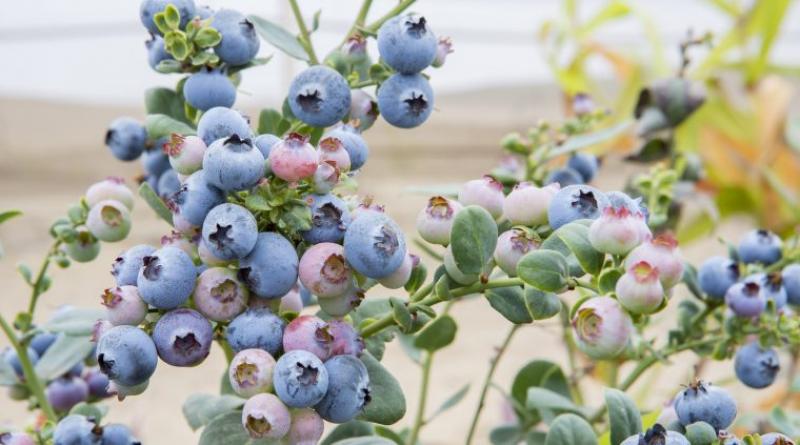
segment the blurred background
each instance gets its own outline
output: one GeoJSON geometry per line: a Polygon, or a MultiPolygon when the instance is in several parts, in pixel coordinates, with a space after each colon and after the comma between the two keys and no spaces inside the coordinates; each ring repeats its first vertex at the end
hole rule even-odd
{"type": "MultiPolygon", "coordinates": [[[[680,64],[679,46],[691,29],[695,38],[711,31],[713,46],[691,49],[687,75],[705,84],[710,96],[705,106],[675,135],[675,149],[696,152],[710,167],[702,184],[708,192],[687,224],[685,254],[692,262],[725,250],[717,236],[736,242],[743,229],[759,225],[790,232],[799,220],[800,166],[800,122],[796,89],[800,75],[800,6],[789,0],[736,1],[732,0],[610,1],[421,0],[411,9],[425,14],[437,35],[452,37],[456,47],[443,68],[431,72],[437,110],[424,126],[408,131],[392,128],[380,121],[366,135],[372,155],[359,180],[361,194],[372,194],[411,235],[415,216],[427,197],[409,192],[411,186],[456,184],[486,173],[501,159],[500,139],[511,131],[524,132],[541,119],[557,121],[568,112],[569,97],[582,91],[591,94],[598,106],[611,108],[608,124],[630,119],[639,88],[659,78],[676,74],[680,64]]],[[[0,133],[0,209],[18,208],[26,214],[0,227],[0,239],[6,254],[0,261],[0,310],[10,318],[27,304],[27,288],[15,270],[17,263],[37,264],[50,242],[46,234],[51,222],[77,200],[91,183],[110,175],[126,177],[131,185],[141,166],[117,162],[102,144],[106,126],[117,115],[144,118],[143,91],[150,86],[174,86],[179,76],[158,74],[147,65],[144,41],[148,38],[138,19],[138,0],[68,2],[44,0],[4,6],[0,19],[0,133]]],[[[465,399],[422,433],[425,443],[453,443],[453,433],[464,432],[477,400],[479,382],[505,333],[506,321],[480,301],[471,300],[453,307],[461,328],[455,343],[438,354],[432,377],[431,410],[468,382],[475,383],[465,399]]],[[[225,357],[216,349],[208,361],[193,370],[171,368],[161,363],[145,395],[111,403],[110,419],[123,421],[135,427],[146,443],[190,443],[196,441],[179,410],[184,399],[193,392],[216,392],[225,357]]],[[[155,243],[168,229],[141,200],[136,203],[132,236],[117,246],[105,246],[96,262],[53,272],[54,285],[40,303],[42,320],[61,304],[97,307],[101,290],[111,285],[110,264],[118,252],[133,244],[155,243]]],[[[290,79],[304,66],[262,42],[261,56],[275,55],[268,65],[244,71],[236,106],[254,118],[263,107],[280,108],[290,79]]],[[[497,373],[497,383],[507,388],[516,369],[535,357],[563,363],[558,324],[546,322],[527,327],[517,336],[497,373]]],[[[308,19],[321,8],[320,28],[312,36],[318,54],[323,55],[338,44],[360,5],[356,0],[303,1],[299,3],[308,19]]],[[[630,135],[596,149],[608,155],[596,185],[607,190],[623,188],[627,176],[645,168],[621,162],[622,155],[636,148],[635,138],[630,135]]],[[[296,31],[287,3],[278,0],[248,1],[207,1],[212,8],[228,7],[264,17],[296,31]]],[[[416,408],[417,366],[393,343],[383,360],[405,388],[410,413],[416,408]]],[[[644,406],[655,407],[689,376],[685,362],[678,372],[661,371],[655,381],[642,382],[644,406]]],[[[477,436],[485,442],[490,428],[504,422],[502,397],[493,391],[477,436]]],[[[0,424],[20,425],[29,418],[24,405],[0,396],[0,424]]],[[[395,1],[377,0],[372,8],[374,18],[391,8],[395,1]]],[[[751,400],[751,391],[734,383],[741,400],[751,400]]],[[[731,366],[724,366],[717,377],[726,380],[731,366]]],[[[666,326],[671,311],[658,314],[666,326]]]]}

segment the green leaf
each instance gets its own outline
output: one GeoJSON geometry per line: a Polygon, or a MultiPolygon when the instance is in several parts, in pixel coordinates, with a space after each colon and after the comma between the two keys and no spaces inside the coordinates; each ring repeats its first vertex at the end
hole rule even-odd
{"type": "Polygon", "coordinates": [[[597,439],[591,425],[584,419],[574,414],[562,414],[555,419],[551,425],[545,441],[545,445],[597,445],[597,439]]]}
{"type": "Polygon", "coordinates": [[[145,91],[145,108],[148,114],[157,114],[164,115],[183,122],[188,123],[184,111],[184,102],[178,93],[170,88],[157,87],[155,88],[150,88],[145,91]]]}
{"type": "Polygon", "coordinates": [[[179,10],[171,3],[166,6],[163,12],[165,21],[168,28],[173,30],[179,28],[181,19],[179,10]]]}
{"type": "Polygon", "coordinates": [[[717,439],[717,434],[713,427],[707,423],[703,422],[696,422],[686,426],[686,437],[692,445],[712,445],[717,439]]]}
{"type": "Polygon", "coordinates": [[[527,284],[542,291],[551,292],[558,292],[562,291],[566,288],[569,275],[567,261],[563,255],[557,251],[540,249],[527,253],[519,262],[517,268],[518,276],[527,284]]]}
{"type": "Polygon", "coordinates": [[[67,310],[61,311],[41,327],[43,331],[58,333],[64,333],[71,336],[90,336],[97,320],[105,318],[106,314],[104,309],[85,309],[74,308],[67,310]]]}
{"type": "Polygon", "coordinates": [[[537,387],[532,387],[528,389],[527,393],[525,406],[530,410],[536,410],[542,412],[570,412],[583,415],[584,413],[583,409],[575,404],[570,398],[545,388],[537,387]]]}
{"type": "Polygon", "coordinates": [[[185,123],[163,114],[149,114],[145,120],[145,126],[147,130],[148,137],[153,140],[170,135],[174,133],[182,135],[192,135],[196,134],[195,129],[185,123]]]}
{"type": "Polygon", "coordinates": [[[769,419],[772,424],[777,430],[786,435],[792,437],[798,437],[800,434],[800,425],[796,416],[794,418],[790,418],[782,407],[776,406],[769,412],[769,419]]]}
{"type": "Polygon", "coordinates": [[[178,31],[170,31],[164,35],[165,48],[177,61],[184,61],[192,54],[185,33],[178,31]]]}
{"type": "Polygon", "coordinates": [[[609,417],[611,443],[617,445],[627,438],[638,433],[642,432],[642,423],[639,412],[634,403],[624,392],[607,387],[604,391],[604,395],[609,417]]]}
{"type": "Polygon", "coordinates": [[[369,436],[375,433],[372,425],[366,422],[358,420],[354,420],[336,426],[328,435],[326,438],[321,441],[320,445],[331,445],[339,441],[349,438],[369,436]]]}
{"type": "Polygon", "coordinates": [[[588,235],[589,229],[585,222],[572,222],[561,227],[555,231],[554,235],[559,237],[568,247],[575,256],[584,271],[593,275],[598,274],[603,265],[604,259],[604,254],[594,249],[588,239],[588,235]]]}
{"type": "Polygon", "coordinates": [[[320,22],[320,18],[322,10],[317,10],[314,14],[312,20],[312,25],[309,31],[312,33],[318,30],[320,22]]]}
{"type": "Polygon", "coordinates": [[[601,143],[609,141],[619,136],[627,130],[635,122],[631,120],[620,123],[614,126],[591,133],[578,135],[571,137],[564,143],[548,153],[547,159],[553,159],[562,155],[587,148],[601,143]]]}
{"type": "Polygon", "coordinates": [[[38,376],[44,380],[51,380],[64,374],[72,368],[77,363],[84,360],[92,350],[94,346],[89,336],[60,335],[53,344],[37,362],[34,367],[38,376]]]}
{"type": "Polygon", "coordinates": [[[418,348],[426,350],[430,352],[446,347],[454,340],[457,329],[457,325],[454,319],[448,315],[441,315],[428,324],[415,338],[414,345],[418,348]]]}
{"type": "Polygon", "coordinates": [[[23,263],[19,263],[18,265],[17,263],[17,269],[20,274],[23,278],[26,283],[30,285],[34,284],[33,283],[32,278],[32,273],[30,267],[23,263]]]}
{"type": "Polygon", "coordinates": [[[259,134],[270,134],[280,136],[282,133],[278,131],[282,121],[284,121],[283,117],[280,112],[274,109],[265,109],[260,112],[257,129],[259,134]]]}
{"type": "Polygon", "coordinates": [[[448,410],[458,404],[465,397],[469,390],[470,386],[469,384],[466,384],[457,391],[445,400],[437,410],[431,415],[430,415],[426,421],[426,423],[430,423],[434,419],[444,412],[448,410]]]}
{"type": "Polygon", "coordinates": [[[76,414],[95,419],[95,421],[99,424],[107,412],[108,409],[105,406],[96,404],[90,404],[85,402],[81,402],[70,409],[69,414],[71,415],[76,414]]]}
{"type": "Polygon", "coordinates": [[[15,371],[11,365],[4,360],[0,360],[0,386],[11,386],[19,383],[19,379],[17,376],[15,371]]]}
{"type": "Polygon", "coordinates": [[[171,225],[172,223],[172,214],[163,201],[155,192],[147,182],[143,182],[140,186],[139,190],[139,194],[144,200],[155,212],[158,216],[171,225]]]}
{"type": "Polygon", "coordinates": [[[216,29],[209,27],[205,27],[198,31],[194,38],[194,42],[198,47],[203,48],[208,48],[216,46],[221,41],[222,37],[220,33],[216,29]]]}
{"type": "Polygon", "coordinates": [[[540,246],[540,250],[551,250],[559,252],[565,257],[567,261],[569,274],[575,277],[579,277],[585,275],[585,272],[575,256],[567,245],[557,236],[548,236],[540,246]]]}
{"type": "MultiPolygon", "coordinates": [[[[261,57],[255,58],[245,64],[239,65],[232,67],[228,67],[227,70],[228,75],[231,76],[243,70],[258,66],[266,65],[274,56],[270,55],[266,57],[261,57]]],[[[288,130],[288,126],[291,122],[285,121],[288,130]]],[[[211,62],[215,63],[219,60],[211,62]]]]}
{"type": "Polygon", "coordinates": [[[365,436],[361,437],[351,438],[335,442],[334,445],[397,445],[394,441],[383,437],[377,436],[365,436]]]}
{"type": "Polygon", "coordinates": [[[384,425],[391,425],[402,419],[406,412],[406,403],[404,395],[399,383],[384,366],[367,351],[360,358],[367,368],[370,380],[370,390],[371,400],[359,418],[363,420],[384,425]]]}
{"type": "Polygon", "coordinates": [[[411,329],[413,322],[411,314],[407,306],[399,299],[395,297],[391,297],[390,302],[392,306],[393,313],[393,317],[396,322],[401,329],[402,332],[407,332],[411,329]]]}
{"type": "Polygon", "coordinates": [[[156,71],[163,74],[182,73],[183,71],[183,65],[179,61],[170,59],[160,61],[156,67],[156,71]]]}
{"type": "Polygon", "coordinates": [[[220,415],[214,418],[204,429],[197,444],[202,445],[279,445],[278,441],[266,439],[252,439],[247,432],[242,426],[242,415],[240,411],[232,411],[220,415]]]}
{"type": "Polygon", "coordinates": [[[544,292],[529,286],[525,286],[524,291],[525,302],[529,312],[534,320],[542,320],[550,318],[558,314],[561,309],[561,302],[556,294],[549,292],[544,292]]]}
{"type": "MultiPolygon", "coordinates": [[[[510,396],[516,401],[516,406],[525,406],[528,395],[528,390],[533,387],[539,387],[546,388],[565,397],[571,398],[569,387],[566,377],[559,365],[549,361],[543,360],[533,360],[520,369],[517,373],[512,383],[510,396]]],[[[539,421],[540,417],[538,412],[533,412],[534,419],[534,423],[539,421]]]]}
{"type": "Polygon", "coordinates": [[[521,324],[530,323],[534,320],[527,308],[523,289],[519,286],[513,287],[507,287],[492,289],[485,292],[485,296],[489,302],[490,306],[494,309],[509,321],[515,324],[521,324]]]}
{"type": "Polygon", "coordinates": [[[167,34],[171,29],[167,21],[165,12],[159,12],[153,15],[153,21],[157,27],[161,34],[167,34]]]}
{"type": "Polygon", "coordinates": [[[23,215],[21,214],[23,213],[19,210],[10,210],[6,211],[0,212],[0,224],[1,224],[15,217],[23,215]]]}
{"type": "Polygon", "coordinates": [[[239,397],[231,395],[225,395],[221,396],[206,394],[192,394],[186,400],[183,405],[182,410],[183,414],[192,430],[196,430],[206,425],[218,416],[232,411],[236,411],[245,404],[245,400],[239,397]]]}
{"type": "Polygon", "coordinates": [[[278,25],[265,19],[255,15],[249,15],[247,18],[253,23],[257,32],[262,38],[275,47],[293,58],[304,61],[310,61],[309,57],[305,50],[296,37],[278,25]]]}
{"type": "Polygon", "coordinates": [[[450,243],[454,259],[459,270],[465,274],[480,274],[493,255],[496,246],[498,235],[497,225],[489,212],[478,206],[470,205],[458,212],[453,223],[450,238],[450,243]]]}
{"type": "Polygon", "coordinates": [[[494,428],[490,431],[489,438],[490,443],[494,445],[518,445],[522,438],[523,433],[521,430],[519,425],[514,424],[512,425],[504,425],[494,428]]]}
{"type": "Polygon", "coordinates": [[[615,291],[617,281],[622,275],[622,271],[619,269],[613,268],[615,269],[607,269],[602,272],[598,278],[598,288],[601,295],[610,293],[615,291]]]}

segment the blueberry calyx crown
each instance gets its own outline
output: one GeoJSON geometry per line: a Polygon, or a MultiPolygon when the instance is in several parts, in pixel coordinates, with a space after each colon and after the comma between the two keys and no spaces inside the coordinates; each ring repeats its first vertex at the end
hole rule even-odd
{"type": "Polygon", "coordinates": [[[760,291],[760,287],[757,283],[750,281],[752,282],[747,282],[744,284],[743,291],[744,295],[748,297],[757,297],[760,291]]]}
{"type": "Polygon", "coordinates": [[[159,260],[158,256],[145,256],[143,259],[143,276],[148,280],[153,281],[157,280],[160,276],[162,267],[159,260]]]}
{"type": "Polygon", "coordinates": [[[295,365],[299,373],[297,379],[300,384],[308,386],[316,385],[318,380],[319,371],[316,366],[310,365],[306,365],[298,361],[295,365]]]}
{"type": "Polygon", "coordinates": [[[445,197],[441,196],[434,196],[429,199],[428,203],[427,212],[431,217],[442,219],[450,219],[453,215],[453,209],[449,202],[445,197]]]}
{"type": "Polygon", "coordinates": [[[228,244],[234,241],[230,233],[232,230],[232,225],[222,225],[218,223],[216,226],[216,230],[209,235],[209,240],[219,249],[223,249],[228,244]]]}
{"type": "Polygon", "coordinates": [[[640,434],[639,439],[638,445],[665,445],[666,443],[667,432],[665,428],[657,423],[650,428],[643,434],[640,434]]]}
{"type": "Polygon", "coordinates": [[[405,22],[406,32],[411,36],[415,38],[420,38],[426,34],[427,30],[426,24],[427,20],[423,17],[412,17],[407,18],[405,22]]]}
{"type": "Polygon", "coordinates": [[[232,279],[226,279],[219,284],[211,288],[210,293],[212,297],[219,302],[224,304],[232,302],[237,294],[237,285],[232,279]]]}
{"type": "Polygon", "coordinates": [[[295,132],[288,134],[285,140],[289,145],[294,147],[303,145],[307,143],[309,139],[308,136],[295,132]]]}
{"type": "Polygon", "coordinates": [[[193,353],[202,347],[202,346],[195,336],[195,334],[190,332],[182,336],[177,334],[173,342],[174,349],[181,355],[189,355],[193,353]]]}
{"type": "Polygon", "coordinates": [[[316,227],[337,226],[342,230],[346,229],[342,220],[342,211],[332,203],[328,202],[319,207],[312,217],[312,225],[316,227]]]}
{"type": "Polygon", "coordinates": [[[428,108],[428,102],[422,93],[418,93],[412,92],[410,98],[403,101],[409,108],[410,113],[416,116],[423,114],[428,108]]]}
{"type": "Polygon", "coordinates": [[[245,145],[246,146],[252,148],[252,142],[250,138],[241,138],[238,134],[234,133],[226,139],[223,143],[226,147],[227,145],[232,144],[235,146],[245,145]]]}
{"type": "Polygon", "coordinates": [[[595,212],[598,208],[598,203],[594,193],[590,191],[579,190],[572,201],[571,206],[577,209],[582,215],[589,216],[595,212]]]}
{"type": "Polygon", "coordinates": [[[321,92],[315,88],[313,90],[310,88],[306,88],[304,92],[298,94],[296,100],[299,106],[306,112],[318,112],[320,111],[323,100],[321,96],[321,92]]]}
{"type": "Polygon", "coordinates": [[[388,256],[393,254],[399,247],[399,242],[397,234],[389,227],[383,224],[377,237],[376,235],[374,246],[377,250],[381,251],[388,256]]]}

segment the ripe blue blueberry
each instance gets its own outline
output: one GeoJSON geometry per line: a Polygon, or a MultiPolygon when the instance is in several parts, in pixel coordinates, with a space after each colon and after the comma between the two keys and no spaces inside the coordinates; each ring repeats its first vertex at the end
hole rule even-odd
{"type": "Polygon", "coordinates": [[[222,38],[220,42],[214,49],[215,53],[219,56],[222,61],[231,66],[243,65],[251,61],[257,55],[260,45],[260,41],[253,24],[240,12],[228,9],[221,9],[214,14],[212,19],[211,26],[216,29],[221,34],[222,38]]]}
{"type": "Polygon", "coordinates": [[[700,287],[711,299],[723,300],[727,290],[739,280],[740,274],[738,264],[727,257],[715,256],[706,260],[701,266],[698,271],[698,279],[700,287]]]}
{"type": "Polygon", "coordinates": [[[325,133],[325,138],[334,138],[339,140],[349,157],[349,166],[345,167],[337,162],[337,166],[343,170],[350,170],[354,171],[360,169],[366,162],[369,155],[369,148],[365,140],[359,130],[348,124],[340,124],[325,133]]]}
{"type": "Polygon", "coordinates": [[[604,208],[609,205],[608,198],[599,190],[593,187],[586,185],[572,185],[561,189],[555,195],[552,200],[548,209],[548,217],[549,223],[552,229],[556,229],[571,222],[581,219],[597,219],[601,213],[600,209],[604,208]]]}
{"type": "Polygon", "coordinates": [[[145,44],[148,54],[148,63],[153,70],[156,70],[160,62],[166,60],[173,60],[172,55],[166,50],[164,41],[162,37],[154,34],[151,39],[146,41],[145,44]]]}
{"type": "Polygon", "coordinates": [[[143,265],[143,258],[154,253],[156,249],[152,246],[141,244],[132,247],[121,253],[114,261],[111,272],[115,279],[117,286],[136,285],[139,270],[143,265]]]}
{"type": "Polygon", "coordinates": [[[89,393],[91,397],[100,399],[109,397],[110,395],[107,390],[109,383],[108,377],[97,368],[90,368],[84,376],[84,379],[88,385],[89,393]]]}
{"type": "Polygon", "coordinates": [[[247,349],[262,349],[275,356],[280,352],[282,346],[285,324],[282,319],[267,309],[249,309],[235,318],[228,326],[226,332],[226,339],[233,350],[237,352],[247,349]]]}
{"type": "Polygon", "coordinates": [[[242,139],[235,134],[225,139],[220,139],[212,143],[205,152],[203,160],[203,169],[206,173],[206,179],[213,185],[225,191],[236,191],[243,190],[253,187],[264,175],[264,158],[260,151],[253,146],[250,139],[242,139]]]}
{"type": "Polygon", "coordinates": [[[79,377],[61,377],[52,381],[47,385],[46,392],[46,396],[48,401],[55,410],[61,412],[66,412],[79,403],[86,401],[89,395],[89,389],[87,383],[79,377]]]}
{"type": "Polygon", "coordinates": [[[366,366],[356,357],[349,355],[339,355],[331,358],[324,363],[328,373],[328,390],[324,398],[314,407],[323,419],[335,423],[344,423],[356,417],[370,401],[370,391],[369,387],[370,381],[366,366]]]}
{"type": "Polygon", "coordinates": [[[114,120],[107,131],[105,137],[105,143],[117,159],[124,161],[131,161],[141,156],[146,147],[147,133],[145,127],[137,121],[128,117],[121,117],[114,120]]]}
{"type": "Polygon", "coordinates": [[[140,270],[137,280],[138,291],[143,300],[151,306],[161,309],[173,309],[185,303],[193,291],[197,274],[195,266],[190,256],[183,251],[175,247],[164,247],[143,258],[143,266],[140,270]]]}
{"type": "Polygon", "coordinates": [[[377,39],[379,52],[382,60],[395,70],[401,73],[412,74],[420,72],[429,66],[436,57],[438,42],[436,37],[430,29],[425,18],[414,14],[397,16],[385,22],[379,29],[377,39]]]}
{"type": "Polygon", "coordinates": [[[97,362],[102,372],[112,380],[116,381],[125,386],[135,386],[147,382],[154,372],[157,364],[157,354],[155,346],[151,338],[138,327],[123,325],[113,327],[104,332],[97,344],[96,353],[97,362]]]}
{"type": "Polygon", "coordinates": [[[158,195],[163,199],[167,199],[179,190],[181,186],[181,183],[176,171],[171,168],[162,173],[159,178],[156,189],[158,195]]]}
{"type": "Polygon", "coordinates": [[[357,271],[366,277],[378,279],[389,275],[401,266],[406,255],[406,245],[404,236],[397,223],[382,212],[364,212],[347,227],[344,238],[344,255],[349,264],[357,271]]]}
{"type": "Polygon", "coordinates": [[[573,185],[579,185],[586,182],[578,171],[568,167],[564,167],[553,170],[548,176],[545,181],[545,184],[559,184],[562,188],[573,185]]]}
{"type": "Polygon", "coordinates": [[[280,298],[294,286],[297,280],[299,259],[296,251],[292,243],[280,234],[272,232],[263,232],[258,235],[257,242],[251,253],[239,261],[239,277],[248,287],[252,293],[259,297],[269,299],[280,298]]]}
{"type": "Polygon", "coordinates": [[[709,424],[718,431],[728,428],[733,422],[737,413],[736,403],[732,396],[724,389],[702,381],[698,381],[690,385],[677,394],[674,403],[676,413],[681,424],[685,426],[701,421],[709,424]]]}
{"type": "Polygon", "coordinates": [[[295,350],[284,353],[277,362],[273,376],[273,384],[276,394],[285,405],[294,408],[304,408],[312,406],[321,401],[328,389],[328,373],[321,360],[310,352],[302,350],[295,350]]]}
{"type": "Polygon", "coordinates": [[[102,428],[101,445],[140,445],[140,443],[133,435],[132,431],[127,426],[120,424],[108,424],[102,428]]]}
{"type": "Polygon", "coordinates": [[[675,431],[667,431],[661,424],[655,424],[653,427],[649,428],[646,432],[630,436],[620,443],[620,445],[649,445],[653,444],[666,445],[690,445],[689,440],[683,435],[675,431]]]}
{"type": "Polygon", "coordinates": [[[177,8],[180,15],[180,28],[183,29],[189,21],[195,17],[196,12],[196,8],[193,0],[142,0],[140,7],[140,20],[147,30],[152,34],[161,34],[154,21],[154,16],[165,9],[167,5],[172,4],[177,8]]]}
{"type": "Polygon", "coordinates": [[[234,104],[236,97],[236,88],[230,80],[222,70],[218,69],[205,68],[189,76],[184,85],[183,89],[183,93],[186,100],[191,106],[201,111],[205,111],[214,107],[225,107],[230,108],[234,104]]]}
{"type": "Polygon", "coordinates": [[[159,357],[165,362],[174,366],[188,367],[198,365],[208,356],[212,340],[212,328],[210,322],[197,311],[186,308],[180,308],[171,311],[162,316],[157,322],[153,331],[153,338],[159,357]]]}
{"type": "Polygon", "coordinates": [[[402,128],[412,128],[420,125],[427,120],[433,110],[434,104],[434,94],[426,78],[419,74],[406,74],[396,73],[383,82],[377,92],[377,99],[380,111],[386,121],[394,126],[402,128]]]}
{"type": "Polygon", "coordinates": [[[743,346],[737,351],[734,362],[734,368],[737,378],[744,384],[749,387],[758,389],[770,386],[775,380],[780,369],[779,358],[775,350],[771,348],[762,348],[757,341],[753,341],[743,346]]]}
{"type": "Polygon", "coordinates": [[[312,217],[311,222],[311,228],[307,231],[302,232],[303,238],[308,242],[314,244],[326,242],[336,243],[342,240],[348,227],[351,222],[351,217],[346,203],[340,198],[332,194],[318,195],[312,194],[305,199],[310,208],[312,217]]]}
{"type": "Polygon", "coordinates": [[[275,144],[281,141],[280,137],[270,134],[263,134],[258,136],[253,140],[253,144],[261,153],[265,160],[269,160],[269,155],[272,148],[275,144]]]}
{"type": "Polygon", "coordinates": [[[800,264],[791,264],[783,269],[782,273],[783,285],[786,291],[789,303],[793,305],[800,305],[800,264]]]}
{"type": "Polygon", "coordinates": [[[255,218],[250,211],[243,207],[232,203],[225,203],[215,207],[208,214],[203,224],[202,237],[204,243],[215,257],[225,260],[230,260],[242,258],[248,255],[254,249],[258,236],[258,230],[255,218]]]}
{"type": "Polygon", "coordinates": [[[582,178],[582,182],[589,183],[596,175],[599,165],[599,160],[595,155],[588,153],[583,153],[579,152],[572,155],[567,162],[567,167],[568,167],[579,173],[582,178]]]}
{"type": "Polygon", "coordinates": [[[95,445],[100,443],[100,433],[96,432],[97,426],[95,422],[88,420],[85,416],[74,414],[66,417],[59,421],[53,432],[54,445],[95,445]]]}
{"type": "Polygon", "coordinates": [[[738,253],[741,260],[745,263],[762,263],[768,265],[778,261],[783,256],[781,251],[782,243],[779,237],[770,231],[764,230],[755,230],[746,234],[742,240],[738,248],[738,253]]]}
{"type": "MultiPolygon", "coordinates": [[[[15,349],[9,348],[3,354],[3,359],[7,365],[11,366],[18,378],[23,380],[23,368],[18,355],[15,349]]],[[[29,347],[27,350],[27,356],[32,365],[35,365],[38,361],[40,357],[33,348],[29,347]]]]}
{"type": "Polygon", "coordinates": [[[31,340],[29,344],[29,348],[33,349],[37,354],[40,358],[45,353],[56,340],[58,337],[55,333],[47,332],[42,332],[35,335],[31,340]]]}
{"type": "Polygon", "coordinates": [[[203,170],[199,170],[189,176],[178,191],[167,200],[167,204],[174,213],[193,226],[201,226],[203,223],[208,212],[214,207],[225,202],[226,198],[224,192],[209,183],[203,170]]]}
{"type": "Polygon", "coordinates": [[[781,309],[787,304],[788,298],[787,293],[783,285],[783,281],[780,273],[768,273],[770,274],[760,273],[749,276],[742,281],[747,282],[752,281],[758,283],[764,296],[767,301],[771,300],[775,303],[776,309],[781,309]]]}
{"type": "Polygon", "coordinates": [[[154,146],[144,151],[141,160],[142,166],[146,176],[150,177],[151,176],[157,179],[165,172],[171,168],[168,155],[164,152],[163,147],[167,142],[167,139],[163,138],[154,142],[154,146]]]}
{"type": "Polygon", "coordinates": [[[295,77],[290,86],[288,97],[289,106],[296,117],[307,124],[317,127],[328,127],[343,119],[349,113],[351,96],[347,81],[337,71],[322,65],[317,65],[306,69],[295,77]]]}
{"type": "Polygon", "coordinates": [[[760,284],[753,280],[745,282],[739,282],[731,286],[726,293],[725,298],[725,302],[734,313],[741,317],[755,317],[761,314],[766,307],[766,296],[761,290],[760,284]]]}
{"type": "Polygon", "coordinates": [[[207,146],[211,145],[216,140],[231,137],[234,133],[242,140],[252,138],[252,131],[246,118],[241,115],[238,111],[228,108],[222,107],[214,107],[203,113],[197,125],[197,134],[207,146]]]}

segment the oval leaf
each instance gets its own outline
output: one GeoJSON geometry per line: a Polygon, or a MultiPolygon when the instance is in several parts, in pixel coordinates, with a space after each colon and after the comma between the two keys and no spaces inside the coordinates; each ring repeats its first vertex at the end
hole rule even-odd
{"type": "Polygon", "coordinates": [[[604,394],[606,404],[608,412],[610,428],[610,437],[612,445],[617,445],[627,438],[636,434],[642,432],[642,423],[640,413],[631,399],[624,393],[616,389],[606,388],[604,394]]]}
{"type": "Polygon", "coordinates": [[[148,114],[158,114],[165,115],[188,124],[184,111],[184,102],[176,91],[168,88],[160,87],[150,88],[145,91],[145,108],[148,114]]]}
{"type": "Polygon", "coordinates": [[[517,324],[533,323],[533,318],[529,312],[525,300],[523,289],[519,286],[513,287],[508,287],[492,289],[486,292],[485,295],[491,307],[512,323],[517,324]]]}
{"type": "Polygon", "coordinates": [[[261,17],[254,15],[249,15],[247,18],[253,23],[257,32],[262,38],[275,47],[293,58],[304,61],[309,61],[309,57],[305,50],[296,37],[278,25],[261,17]]]}
{"type": "Polygon", "coordinates": [[[406,411],[406,401],[399,383],[368,351],[361,356],[361,361],[366,365],[369,375],[371,401],[365,408],[359,419],[384,425],[391,425],[402,419],[406,411]]]}
{"type": "Polygon", "coordinates": [[[90,336],[96,321],[105,317],[105,311],[102,309],[76,309],[66,310],[51,318],[52,319],[42,326],[43,331],[59,333],[76,336],[90,336]]]}
{"type": "Polygon", "coordinates": [[[492,257],[496,246],[498,235],[498,228],[492,216],[484,209],[478,206],[472,205],[464,208],[456,215],[451,232],[450,241],[453,257],[459,270],[468,275],[481,273],[484,267],[492,257]]]}
{"type": "Polygon", "coordinates": [[[182,408],[183,414],[192,430],[196,430],[206,425],[219,415],[234,411],[243,406],[246,401],[239,397],[231,395],[225,395],[221,396],[206,394],[192,394],[185,401],[182,408]]]}
{"type": "Polygon", "coordinates": [[[374,435],[374,429],[372,425],[367,422],[357,420],[353,420],[336,426],[320,444],[321,445],[332,445],[337,442],[349,438],[374,435]]]}
{"type": "MultiPolygon", "coordinates": [[[[544,387],[565,397],[571,398],[569,387],[566,377],[560,366],[552,362],[544,360],[535,360],[528,363],[518,371],[513,381],[511,388],[511,397],[516,401],[515,406],[525,406],[529,388],[536,387],[544,387]]],[[[533,411],[532,414],[536,423],[540,418],[538,411],[533,411]]]]}
{"type": "Polygon", "coordinates": [[[79,362],[84,360],[92,350],[94,345],[91,341],[89,336],[60,335],[53,344],[38,361],[34,367],[37,375],[44,380],[51,380],[64,374],[79,362]]]}
{"type": "Polygon", "coordinates": [[[364,436],[360,437],[345,439],[340,441],[334,442],[334,445],[397,445],[394,441],[383,437],[377,436],[364,436]]]}
{"type": "Polygon", "coordinates": [[[551,292],[558,292],[564,290],[567,285],[567,280],[569,276],[566,258],[559,252],[551,250],[535,250],[525,255],[518,264],[517,269],[518,276],[527,284],[542,291],[551,292]]]}
{"type": "Polygon", "coordinates": [[[572,402],[570,398],[545,388],[536,387],[532,387],[527,390],[526,407],[531,410],[558,412],[570,412],[578,414],[584,414],[583,409],[572,402]]]}
{"type": "Polygon", "coordinates": [[[217,416],[206,426],[201,435],[198,444],[201,445],[278,445],[280,441],[275,441],[267,439],[256,440],[251,438],[245,429],[242,425],[242,413],[239,411],[233,411],[217,416]]]}
{"type": "Polygon", "coordinates": [[[172,225],[172,214],[162,199],[158,196],[149,183],[143,181],[139,188],[139,194],[153,211],[162,219],[172,225]]]}
{"type": "Polygon", "coordinates": [[[457,325],[454,319],[448,315],[443,315],[436,318],[423,329],[415,338],[414,345],[418,348],[433,352],[447,346],[454,340],[457,329],[457,325]]]}
{"type": "Polygon", "coordinates": [[[591,425],[584,419],[574,414],[562,414],[555,419],[551,425],[545,441],[545,445],[597,445],[597,439],[591,425]]]}
{"type": "Polygon", "coordinates": [[[555,231],[554,235],[560,238],[575,256],[582,269],[586,272],[593,275],[597,274],[602,268],[604,260],[604,254],[594,249],[588,239],[588,234],[589,230],[587,224],[580,222],[572,222],[562,227],[555,231]]]}
{"type": "Polygon", "coordinates": [[[524,293],[525,302],[529,312],[534,320],[541,320],[550,318],[558,314],[561,309],[561,302],[558,296],[550,292],[544,292],[529,286],[525,286],[524,293]]]}
{"type": "Polygon", "coordinates": [[[197,133],[194,128],[183,122],[177,120],[165,114],[150,114],[146,116],[145,125],[149,139],[157,139],[176,133],[182,135],[193,135],[197,133]]]}

